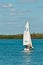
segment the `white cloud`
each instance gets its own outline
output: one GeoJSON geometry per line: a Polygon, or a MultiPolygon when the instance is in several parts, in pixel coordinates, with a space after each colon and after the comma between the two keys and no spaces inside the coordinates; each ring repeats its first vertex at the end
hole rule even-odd
{"type": "Polygon", "coordinates": [[[10,25],[17,24],[17,22],[7,22],[1,23],[0,21],[0,25],[8,25],[12,24],[10,25]]]}
{"type": "Polygon", "coordinates": [[[22,11],[22,13],[28,13],[33,11],[29,9],[27,10],[22,11]]]}
{"type": "Polygon", "coordinates": [[[11,12],[15,12],[15,9],[11,8],[13,9],[10,9],[11,12]]]}
{"type": "Polygon", "coordinates": [[[11,16],[16,15],[16,10],[13,8],[10,9],[10,14],[11,16]]]}
{"type": "Polygon", "coordinates": [[[18,0],[21,2],[36,2],[38,0],[18,0]]]}
{"type": "Polygon", "coordinates": [[[13,4],[9,3],[10,4],[1,4],[0,6],[5,8],[7,7],[11,8],[9,7],[13,7],[13,4]]]}
{"type": "Polygon", "coordinates": [[[43,8],[43,6],[39,6],[36,8],[43,8]]]}
{"type": "Polygon", "coordinates": [[[1,8],[2,7],[8,7],[8,5],[6,4],[2,4],[1,8]]]}
{"type": "Polygon", "coordinates": [[[13,4],[9,3],[8,6],[9,7],[13,7],[13,4]]]}
{"type": "Polygon", "coordinates": [[[30,9],[26,10],[22,10],[24,11],[19,10],[18,14],[19,12],[19,15],[23,16],[24,14],[31,13],[33,11],[30,9]]]}
{"type": "Polygon", "coordinates": [[[12,12],[11,11],[10,15],[13,16],[16,14],[12,12]]]}
{"type": "Polygon", "coordinates": [[[10,14],[8,15],[12,16],[16,15],[19,16],[23,16],[24,18],[24,14],[31,13],[32,11],[32,9],[29,9],[25,10],[27,9],[23,10],[17,10],[13,8],[10,9],[10,14]]]}
{"type": "Polygon", "coordinates": [[[9,22],[7,23],[12,25],[13,24],[18,24],[15,22],[9,22]]]}

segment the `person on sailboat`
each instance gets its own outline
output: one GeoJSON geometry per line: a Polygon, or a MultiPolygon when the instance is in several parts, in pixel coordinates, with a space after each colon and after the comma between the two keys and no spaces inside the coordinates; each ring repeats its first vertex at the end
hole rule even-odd
{"type": "Polygon", "coordinates": [[[26,45],[27,50],[28,48],[28,46],[26,45]]]}
{"type": "Polygon", "coordinates": [[[26,49],[31,48],[32,48],[32,45],[28,44],[30,45],[26,45],[26,49]]]}

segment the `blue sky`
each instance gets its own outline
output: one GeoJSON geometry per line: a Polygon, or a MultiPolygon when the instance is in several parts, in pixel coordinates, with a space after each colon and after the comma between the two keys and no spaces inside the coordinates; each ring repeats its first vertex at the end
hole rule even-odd
{"type": "Polygon", "coordinates": [[[30,29],[31,33],[36,32],[43,33],[43,0],[0,0],[0,34],[22,34],[24,31],[24,27],[26,23],[26,21],[29,21],[30,25],[30,29]]]}

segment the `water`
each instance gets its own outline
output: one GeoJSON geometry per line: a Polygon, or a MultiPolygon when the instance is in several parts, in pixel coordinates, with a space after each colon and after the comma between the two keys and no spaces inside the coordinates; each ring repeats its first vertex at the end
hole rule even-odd
{"type": "Polygon", "coordinates": [[[16,40],[18,39],[11,39],[13,40],[9,39],[11,40],[6,39],[8,40],[3,39],[5,40],[1,39],[0,40],[0,65],[43,65],[43,39],[34,39],[32,40],[34,48],[34,49],[29,52],[23,52],[23,48],[24,48],[22,44],[23,42],[23,40],[21,39],[16,40]]]}

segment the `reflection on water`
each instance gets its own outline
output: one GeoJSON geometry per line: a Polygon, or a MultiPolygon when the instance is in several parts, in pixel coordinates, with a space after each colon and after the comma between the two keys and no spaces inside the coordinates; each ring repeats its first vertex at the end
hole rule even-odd
{"type": "Polygon", "coordinates": [[[43,65],[43,39],[34,39],[32,40],[34,48],[33,50],[32,48],[32,50],[28,52],[24,52],[23,50],[24,48],[22,44],[23,43],[21,38],[21,40],[17,39],[19,40],[14,39],[16,40],[12,39],[14,40],[0,40],[0,65],[43,65]]]}

